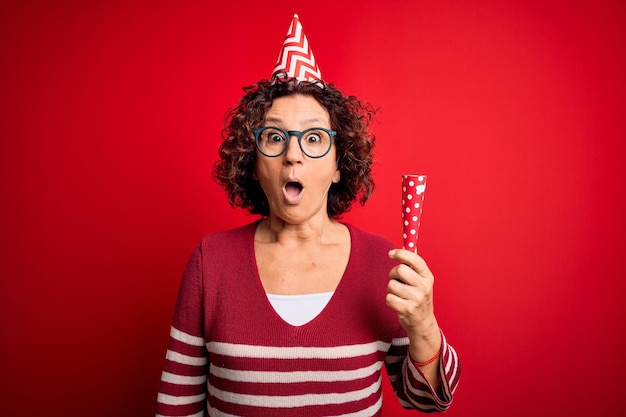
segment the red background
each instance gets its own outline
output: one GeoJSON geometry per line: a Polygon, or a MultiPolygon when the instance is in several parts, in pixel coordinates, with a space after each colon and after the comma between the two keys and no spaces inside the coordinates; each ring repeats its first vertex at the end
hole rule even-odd
{"type": "MultiPolygon", "coordinates": [[[[374,128],[377,135],[376,192],[366,208],[356,208],[344,219],[400,243],[400,174],[427,173],[429,177],[419,247],[436,275],[436,308],[440,323],[462,357],[464,373],[450,416],[617,416],[626,409],[621,400],[625,370],[623,237],[626,230],[624,186],[625,37],[626,6],[620,1],[359,1],[344,3],[322,0],[285,7],[283,3],[239,2],[99,1],[4,1],[0,7],[0,158],[1,280],[0,415],[152,416],[179,279],[188,255],[203,234],[252,220],[239,210],[232,210],[210,176],[224,113],[241,96],[241,87],[270,75],[293,12],[298,12],[326,80],[382,109],[374,128]]],[[[402,415],[386,387],[386,415],[402,415]]]]}

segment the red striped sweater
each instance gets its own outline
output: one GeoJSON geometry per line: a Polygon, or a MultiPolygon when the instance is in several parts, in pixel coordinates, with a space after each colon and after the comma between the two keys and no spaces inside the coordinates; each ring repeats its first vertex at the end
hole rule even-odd
{"type": "Polygon", "coordinates": [[[256,222],[236,229],[207,235],[193,252],[182,279],[170,335],[170,339],[157,402],[157,416],[380,416],[382,412],[382,367],[385,365],[396,395],[404,407],[429,412],[445,411],[450,405],[460,374],[460,367],[456,353],[442,335],[443,345],[440,369],[443,382],[441,390],[436,394],[421,373],[407,357],[408,339],[395,314],[385,303],[388,274],[394,263],[386,255],[394,244],[347,224],[351,235],[351,253],[345,273],[329,303],[315,319],[301,326],[291,326],[275,312],[266,296],[259,277],[254,254],[254,234],[256,222]]]}

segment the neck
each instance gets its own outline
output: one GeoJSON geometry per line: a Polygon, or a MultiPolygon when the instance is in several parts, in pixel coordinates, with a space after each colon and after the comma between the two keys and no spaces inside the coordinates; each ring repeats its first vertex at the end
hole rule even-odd
{"type": "Polygon", "coordinates": [[[262,221],[257,230],[257,238],[262,241],[268,243],[294,244],[313,243],[328,243],[333,241],[339,223],[327,216],[320,217],[311,219],[305,223],[297,224],[291,224],[287,223],[281,219],[271,216],[262,221]]]}

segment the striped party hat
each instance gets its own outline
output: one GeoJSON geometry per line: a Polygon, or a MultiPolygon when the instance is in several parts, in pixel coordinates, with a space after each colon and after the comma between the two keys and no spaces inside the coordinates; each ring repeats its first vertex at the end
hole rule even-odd
{"type": "Polygon", "coordinates": [[[298,15],[294,14],[293,18],[274,69],[272,75],[279,79],[288,78],[295,78],[300,81],[321,81],[322,77],[307,39],[303,31],[298,15]]]}

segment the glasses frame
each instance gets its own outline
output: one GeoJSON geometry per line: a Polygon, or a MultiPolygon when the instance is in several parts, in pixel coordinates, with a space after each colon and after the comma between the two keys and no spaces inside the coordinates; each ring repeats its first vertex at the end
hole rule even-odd
{"type": "Polygon", "coordinates": [[[288,148],[292,136],[296,136],[298,139],[298,144],[303,154],[310,158],[317,159],[326,156],[330,151],[332,149],[334,137],[337,135],[337,131],[332,130],[320,127],[314,127],[301,131],[290,130],[286,131],[285,130],[275,126],[262,126],[264,127],[257,128],[252,131],[255,137],[255,144],[258,151],[263,155],[270,158],[278,157],[284,154],[288,148]],[[304,134],[315,130],[320,130],[325,132],[329,135],[330,141],[329,147],[323,155],[313,156],[308,154],[302,147],[301,140],[304,134]],[[259,138],[262,132],[268,129],[275,129],[285,134],[286,142],[283,150],[278,155],[268,155],[262,151],[259,145],[259,138]]]}

